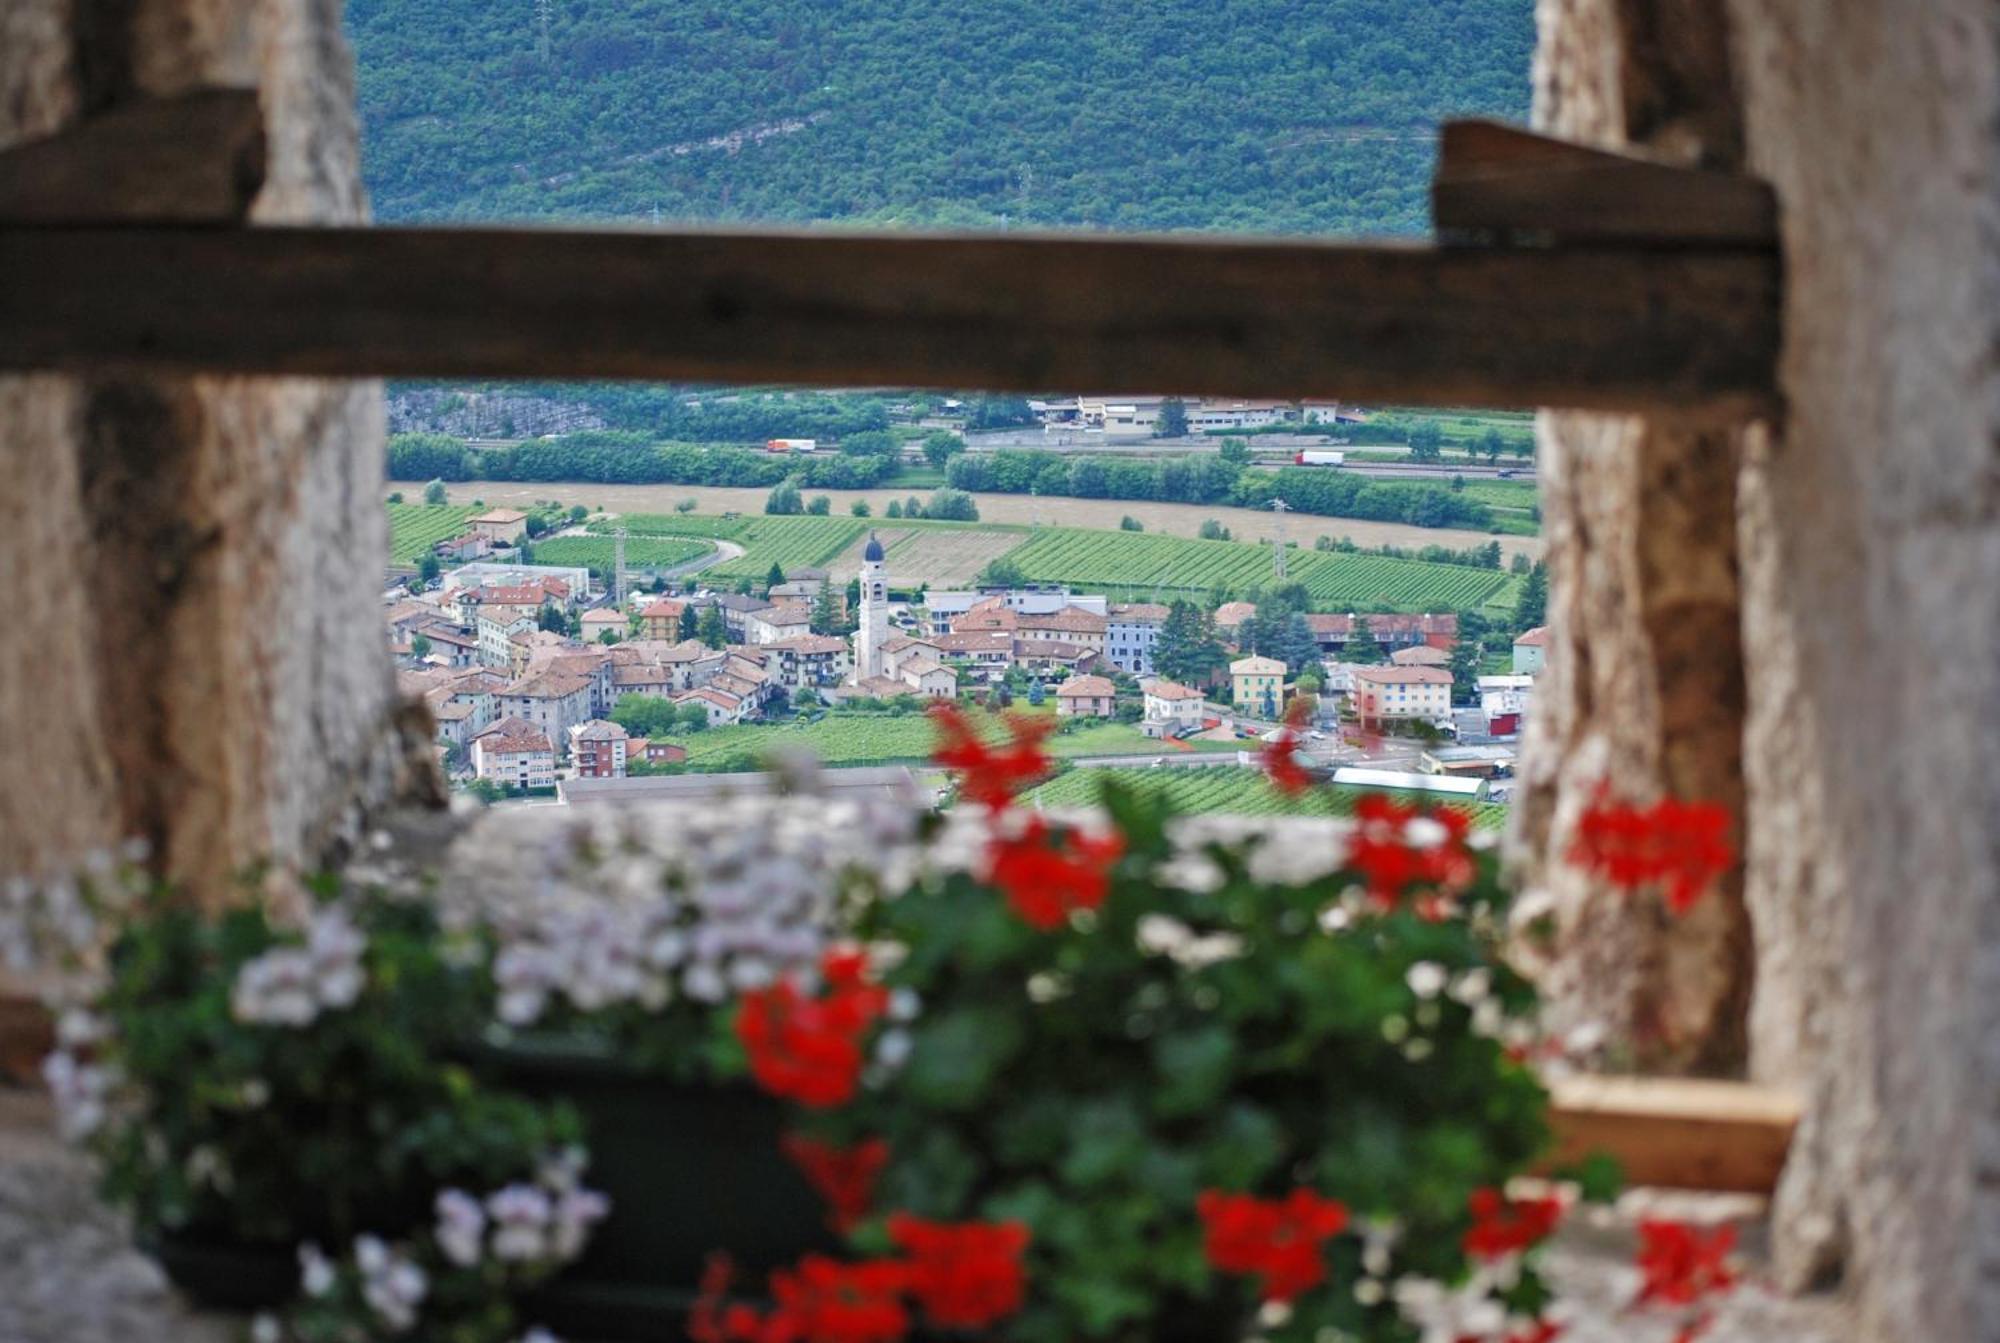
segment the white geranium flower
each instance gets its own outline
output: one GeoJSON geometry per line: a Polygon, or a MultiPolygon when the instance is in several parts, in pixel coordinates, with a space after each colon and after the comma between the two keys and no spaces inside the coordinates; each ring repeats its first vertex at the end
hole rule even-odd
{"type": "Polygon", "coordinates": [[[300,1286],[306,1296],[317,1299],[324,1296],[332,1290],[336,1282],[336,1271],[333,1264],[314,1243],[309,1242],[299,1245],[298,1254],[301,1271],[300,1286]]]}
{"type": "Polygon", "coordinates": [[[554,1211],[548,1194],[533,1185],[515,1184],[487,1196],[486,1211],[493,1225],[492,1250],[495,1257],[504,1261],[533,1261],[547,1257],[549,1224],[554,1211]]]}
{"type": "Polygon", "coordinates": [[[1436,962],[1420,961],[1410,966],[1405,976],[1406,984],[1419,999],[1429,1000],[1434,998],[1444,990],[1449,980],[1449,974],[1444,966],[1436,962]]]}
{"type": "Polygon", "coordinates": [[[436,1224],[434,1234],[440,1250],[450,1262],[465,1268],[475,1267],[481,1262],[487,1220],[484,1207],[478,1199],[461,1190],[448,1188],[440,1192],[435,1201],[436,1224]]]}
{"type": "Polygon", "coordinates": [[[553,1212],[551,1234],[551,1248],[555,1257],[563,1261],[572,1260],[582,1252],[592,1228],[610,1212],[610,1200],[598,1191],[578,1188],[565,1192],[556,1201],[553,1212]]]}

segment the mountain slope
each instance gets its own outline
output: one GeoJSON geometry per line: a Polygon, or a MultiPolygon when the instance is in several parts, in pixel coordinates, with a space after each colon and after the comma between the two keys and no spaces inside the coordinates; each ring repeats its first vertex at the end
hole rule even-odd
{"type": "Polygon", "coordinates": [[[1525,116],[1533,0],[730,0],[348,0],[348,24],[358,58],[367,180],[380,219],[571,218],[863,223],[889,225],[1390,233],[1421,230],[1436,121],[1454,114],[1525,116]]]}

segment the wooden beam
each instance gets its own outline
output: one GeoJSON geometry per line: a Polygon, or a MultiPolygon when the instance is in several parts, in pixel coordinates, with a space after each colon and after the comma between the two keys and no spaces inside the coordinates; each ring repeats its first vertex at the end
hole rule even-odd
{"type": "Polygon", "coordinates": [[[1764,412],[1772,407],[1779,325],[1777,264],[1756,251],[1496,250],[1194,239],[286,228],[227,230],[125,228],[0,229],[0,368],[293,374],[625,379],[1038,390],[1066,388],[1345,399],[1368,402],[1764,412]]]}
{"type": "Polygon", "coordinates": [[[1778,208],[1770,186],[1754,178],[1723,172],[1686,169],[1546,137],[1499,122],[1457,121],[1444,125],[1432,195],[1434,228],[1446,241],[1590,243],[1776,249],[1778,208]]]}
{"type": "Polygon", "coordinates": [[[1551,1167],[1575,1163],[1597,1150],[1619,1159],[1630,1184],[1765,1194],[1774,1191],[1801,1111],[1797,1098],[1781,1090],[1743,1083],[1666,1078],[1575,1076],[1552,1083],[1551,1122],[1559,1141],[1551,1167]]]}
{"type": "Polygon", "coordinates": [[[205,89],[175,97],[144,99],[115,107],[55,135],[0,151],[0,222],[40,224],[139,222],[233,224],[243,220],[265,177],[263,124],[255,89],[205,89]]]}

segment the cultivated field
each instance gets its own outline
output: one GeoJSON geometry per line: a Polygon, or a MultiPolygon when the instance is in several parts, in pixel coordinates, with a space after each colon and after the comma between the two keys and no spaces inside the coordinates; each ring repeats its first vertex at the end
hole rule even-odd
{"type": "MultiPolygon", "coordinates": [[[[1193,539],[1205,519],[1217,519],[1240,540],[1266,540],[1279,531],[1279,519],[1267,512],[1208,505],[982,494],[975,495],[982,522],[1116,529],[1121,516],[1131,515],[1151,532],[1193,539]]],[[[748,515],[760,515],[767,489],[668,485],[477,481],[452,484],[452,497],[516,506],[548,498],[623,513],[671,514],[677,501],[693,497],[704,515],[735,511],[748,515]]],[[[1365,548],[1385,544],[1414,549],[1433,544],[1462,549],[1497,539],[1507,559],[1518,553],[1539,559],[1543,545],[1538,537],[1494,536],[1472,530],[1423,528],[1397,523],[1293,514],[1283,522],[1283,534],[1308,548],[1316,536],[1348,537],[1365,548]]],[[[845,516],[852,500],[865,499],[879,523],[889,502],[928,496],[929,490],[904,486],[860,491],[805,491],[806,495],[828,494],[835,517],[845,516]]],[[[424,482],[390,482],[385,489],[421,494],[424,482]]]]}
{"type": "MultiPolygon", "coordinates": [[[[1021,531],[957,527],[898,528],[894,523],[876,530],[885,548],[888,574],[900,582],[925,582],[934,587],[961,587],[970,585],[989,562],[1020,546],[1028,534],[1021,531]]],[[[835,564],[836,571],[858,570],[865,533],[835,564]]]]}
{"type": "MultiPolygon", "coordinates": [[[[1342,816],[1351,814],[1356,800],[1366,793],[1359,789],[1320,787],[1298,797],[1289,797],[1275,789],[1260,771],[1235,767],[1138,769],[1075,769],[1030,792],[1026,800],[1051,807],[1095,805],[1102,784],[1109,782],[1151,795],[1164,795],[1184,814],[1215,812],[1254,815],[1297,815],[1342,816]]],[[[1505,823],[1506,808],[1500,804],[1449,802],[1438,805],[1467,813],[1476,827],[1495,830],[1505,823]]],[[[1423,794],[1397,794],[1403,800],[1422,798],[1423,794]]]]}
{"type": "MultiPolygon", "coordinates": [[[[600,574],[609,573],[614,563],[615,540],[607,536],[561,536],[547,538],[533,543],[536,562],[555,565],[585,565],[600,574]]],[[[628,568],[671,568],[712,553],[714,546],[708,540],[634,535],[627,538],[625,556],[628,568]]]]}
{"type": "MultiPolygon", "coordinates": [[[[451,539],[464,530],[465,520],[478,511],[470,506],[390,503],[386,505],[391,528],[391,562],[397,564],[415,564],[436,542],[451,539]]],[[[420,496],[423,488],[420,484],[414,492],[420,496]]]]}

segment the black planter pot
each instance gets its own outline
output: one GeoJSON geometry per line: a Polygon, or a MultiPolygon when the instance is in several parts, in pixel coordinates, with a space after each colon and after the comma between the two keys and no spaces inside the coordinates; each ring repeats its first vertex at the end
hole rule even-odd
{"type": "Polygon", "coordinates": [[[140,1249],[159,1264],[172,1285],[195,1304],[210,1309],[244,1312],[270,1310],[283,1306],[298,1293],[301,1272],[295,1248],[287,1246],[232,1244],[184,1238],[164,1233],[140,1238],[140,1249]]]}
{"type": "Polygon", "coordinates": [[[710,1254],[725,1250],[738,1269],[740,1287],[760,1282],[765,1272],[811,1252],[836,1252],[839,1244],[827,1228],[824,1202],[779,1148],[786,1115],[779,1104],[750,1086],[689,1086],[663,1081],[581,1041],[534,1039],[480,1050],[474,1063],[492,1082],[537,1099],[564,1099],[580,1113],[591,1153],[587,1183],[610,1197],[611,1213],[596,1229],[585,1255],[526,1303],[525,1316],[565,1338],[606,1341],[680,1338],[710,1254]]]}

